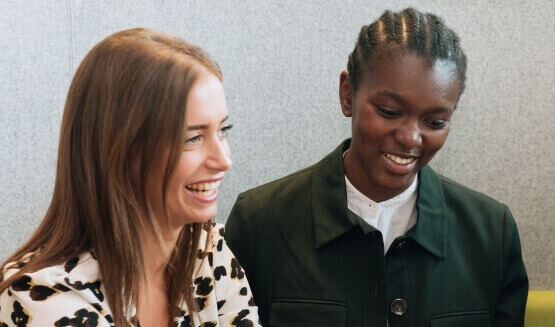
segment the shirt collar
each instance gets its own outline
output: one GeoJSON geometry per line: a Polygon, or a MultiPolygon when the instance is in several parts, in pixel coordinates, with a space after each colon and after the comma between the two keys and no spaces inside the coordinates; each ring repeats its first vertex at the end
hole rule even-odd
{"type": "Polygon", "coordinates": [[[348,204],[349,203],[359,208],[361,212],[365,212],[371,204],[378,204],[381,211],[387,210],[396,209],[408,203],[412,198],[414,202],[413,196],[416,196],[418,181],[418,176],[416,176],[414,180],[408,188],[400,194],[390,199],[381,202],[377,202],[369,198],[353,186],[345,175],[346,188],[348,204]]]}

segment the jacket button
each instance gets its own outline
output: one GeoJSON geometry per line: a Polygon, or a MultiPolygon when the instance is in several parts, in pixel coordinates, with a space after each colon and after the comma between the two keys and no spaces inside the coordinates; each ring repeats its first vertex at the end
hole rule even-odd
{"type": "Polygon", "coordinates": [[[402,251],[405,245],[406,241],[402,241],[398,243],[396,247],[396,249],[398,252],[402,251]]]}
{"type": "Polygon", "coordinates": [[[407,304],[405,300],[401,299],[396,299],[392,301],[391,306],[391,311],[394,315],[401,316],[406,312],[407,308],[407,304]]]}

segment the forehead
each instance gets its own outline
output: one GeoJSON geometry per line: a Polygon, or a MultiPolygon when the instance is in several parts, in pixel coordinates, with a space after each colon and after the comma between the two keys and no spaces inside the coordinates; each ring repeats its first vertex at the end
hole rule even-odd
{"type": "Polygon", "coordinates": [[[438,59],[434,61],[430,61],[419,54],[414,52],[384,51],[379,51],[372,59],[363,72],[359,87],[359,91],[374,92],[387,91],[392,92],[408,98],[414,98],[420,100],[427,100],[431,102],[442,102],[443,105],[453,102],[453,106],[457,99],[460,91],[460,81],[455,63],[447,60],[438,59]]]}
{"type": "Polygon", "coordinates": [[[200,124],[205,125],[215,122],[219,124],[223,118],[227,117],[227,108],[223,86],[218,77],[212,74],[205,74],[198,79],[193,85],[188,95],[187,101],[186,122],[187,125],[196,125],[200,124]]]}

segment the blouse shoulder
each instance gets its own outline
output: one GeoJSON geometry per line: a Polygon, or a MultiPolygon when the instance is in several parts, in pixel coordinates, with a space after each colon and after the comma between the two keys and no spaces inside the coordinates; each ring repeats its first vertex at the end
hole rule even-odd
{"type": "MultiPolygon", "coordinates": [[[[88,326],[111,326],[112,317],[104,297],[103,287],[101,283],[98,263],[91,252],[87,252],[62,264],[47,267],[31,273],[26,273],[17,279],[0,294],[0,326],[40,326],[51,325],[62,326],[71,325],[80,326],[86,321],[88,326]]],[[[25,263],[18,264],[8,264],[4,274],[4,280],[16,274],[25,263]]]]}
{"type": "Polygon", "coordinates": [[[209,246],[205,250],[208,258],[208,262],[213,272],[216,281],[219,282],[220,280],[224,283],[242,282],[246,279],[244,271],[240,264],[227,245],[224,237],[225,235],[225,229],[224,225],[218,223],[214,223],[210,236],[209,246]]]}
{"type": "Polygon", "coordinates": [[[258,311],[253,299],[251,291],[243,269],[225,242],[225,230],[222,224],[214,223],[209,235],[206,231],[200,241],[199,260],[199,268],[194,278],[195,296],[200,310],[199,315],[202,321],[209,322],[223,326],[259,326],[258,311]]]}

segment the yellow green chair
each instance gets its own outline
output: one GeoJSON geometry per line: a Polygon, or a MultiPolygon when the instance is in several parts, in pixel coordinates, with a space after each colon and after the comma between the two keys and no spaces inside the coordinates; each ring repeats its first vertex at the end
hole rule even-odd
{"type": "Polygon", "coordinates": [[[555,290],[529,290],[525,316],[525,327],[555,327],[555,290]]]}

